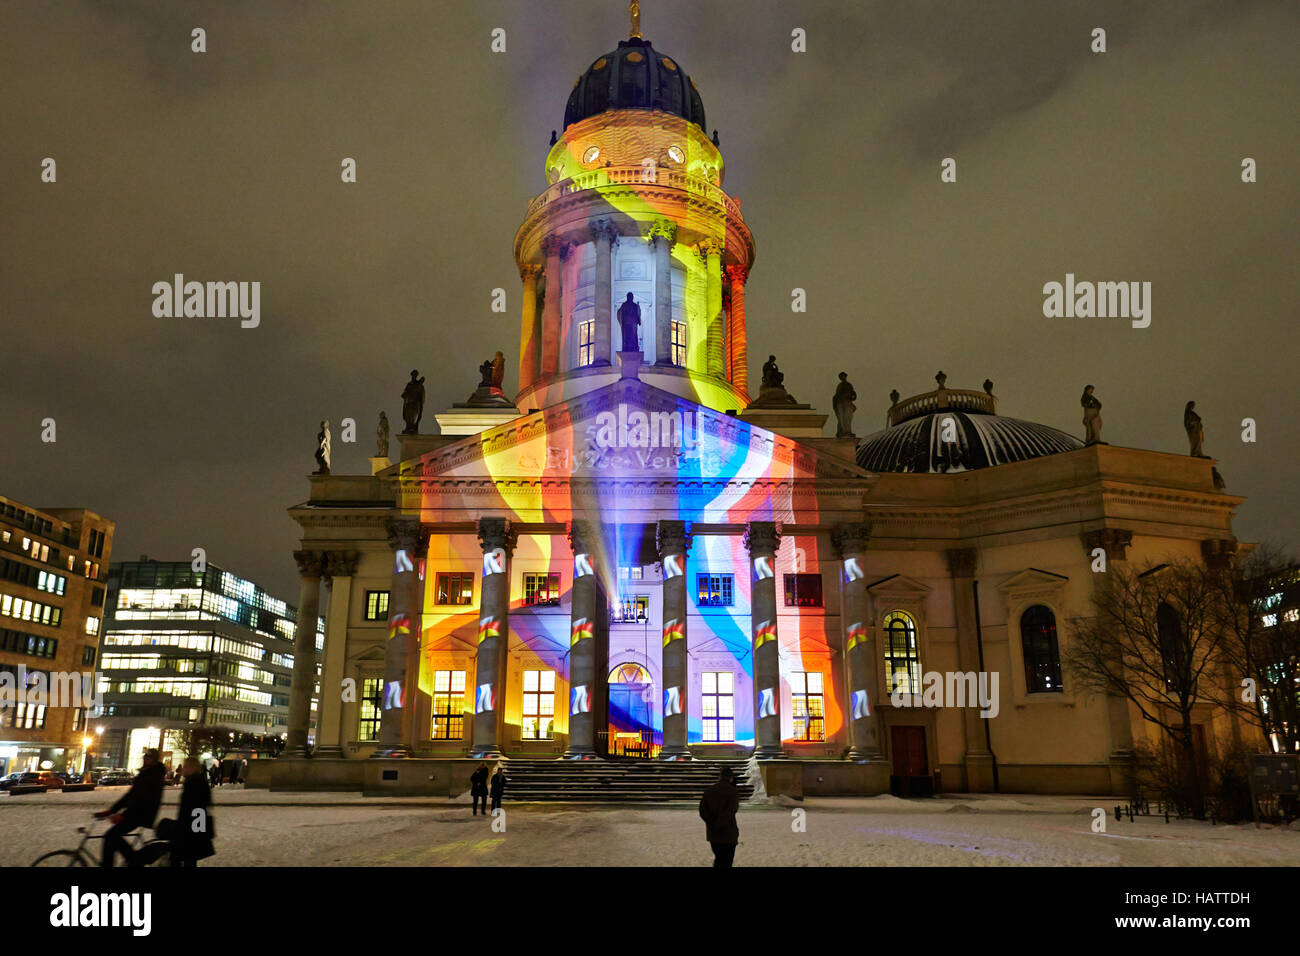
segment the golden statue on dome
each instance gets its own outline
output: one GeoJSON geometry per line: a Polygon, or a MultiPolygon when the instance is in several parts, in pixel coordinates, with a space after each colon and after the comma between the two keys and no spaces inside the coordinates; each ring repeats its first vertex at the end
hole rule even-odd
{"type": "Polygon", "coordinates": [[[629,12],[631,20],[631,38],[642,38],[640,23],[640,3],[636,0],[632,0],[629,4],[629,12]]]}

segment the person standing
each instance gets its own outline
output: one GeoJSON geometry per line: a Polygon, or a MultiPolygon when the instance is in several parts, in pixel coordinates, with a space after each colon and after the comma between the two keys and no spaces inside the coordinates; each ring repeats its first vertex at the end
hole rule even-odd
{"type": "Polygon", "coordinates": [[[490,788],[491,810],[494,811],[500,808],[503,794],[507,783],[507,779],[502,766],[498,764],[495,771],[490,780],[490,788]]]}
{"type": "Polygon", "coordinates": [[[488,780],[489,772],[487,764],[483,761],[470,777],[471,787],[471,795],[473,803],[473,815],[477,815],[481,803],[485,816],[487,812],[488,780]]]}
{"type": "Polygon", "coordinates": [[[211,792],[209,782],[197,758],[189,757],[183,761],[180,771],[183,781],[179,817],[175,820],[167,819],[160,822],[157,830],[160,837],[171,843],[171,866],[176,867],[194,867],[198,860],[214,855],[213,840],[214,832],[211,811],[211,792]]]}
{"type": "Polygon", "coordinates": [[[739,806],[739,792],[735,784],[732,770],[728,767],[722,767],[719,781],[705,790],[699,805],[699,815],[706,825],[706,839],[710,842],[714,855],[714,867],[732,867],[739,838],[736,816],[739,806]]]}
{"type": "Polygon", "coordinates": [[[133,781],[130,789],[107,810],[94,813],[95,818],[109,817],[113,825],[105,833],[101,867],[114,866],[114,855],[120,852],[129,867],[133,864],[134,852],[125,839],[125,835],[140,827],[151,827],[157,815],[163,796],[165,768],[156,749],[145,750],[142,768],[133,781]]]}

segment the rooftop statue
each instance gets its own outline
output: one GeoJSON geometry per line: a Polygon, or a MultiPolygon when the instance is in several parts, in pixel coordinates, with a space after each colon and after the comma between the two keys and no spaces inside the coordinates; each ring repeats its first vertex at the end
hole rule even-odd
{"type": "Polygon", "coordinates": [[[315,455],[317,463],[317,470],[312,474],[319,475],[329,475],[331,460],[331,443],[330,426],[328,420],[321,420],[317,439],[318,445],[315,455]]]}
{"type": "Polygon", "coordinates": [[[424,377],[419,376],[418,370],[412,370],[410,380],[406,385],[402,394],[404,427],[403,434],[417,434],[423,410],[425,399],[424,377]]]}
{"type": "Polygon", "coordinates": [[[837,420],[836,438],[851,438],[856,437],[852,431],[852,419],[856,409],[855,401],[857,397],[855,389],[848,381],[846,372],[839,372],[839,383],[836,388],[832,402],[832,406],[837,420]]]}
{"type": "Polygon", "coordinates": [[[947,376],[941,369],[935,377],[937,383],[940,390],[946,389],[947,376]]]}
{"type": "Polygon", "coordinates": [[[1085,443],[1090,444],[1101,443],[1100,435],[1103,422],[1100,415],[1101,403],[1094,395],[1094,385],[1086,385],[1081,398],[1081,405],[1084,410],[1082,422],[1085,428],[1085,443]]]}
{"type": "Polygon", "coordinates": [[[769,359],[763,364],[762,373],[761,387],[765,389],[770,388],[784,388],[784,375],[779,369],[774,355],[769,355],[769,359]]]}
{"type": "Polygon", "coordinates": [[[501,393],[505,367],[503,352],[499,350],[495,354],[492,361],[492,373],[490,382],[492,390],[496,393],[501,393]]]}
{"type": "Polygon", "coordinates": [[[1193,457],[1204,458],[1208,457],[1203,452],[1203,441],[1204,435],[1201,417],[1194,411],[1195,401],[1187,401],[1184,413],[1184,426],[1188,436],[1190,445],[1190,450],[1189,454],[1193,457]]]}
{"type": "Polygon", "coordinates": [[[377,457],[382,458],[387,458],[389,451],[389,444],[390,426],[385,412],[381,410],[379,414],[379,420],[376,433],[377,437],[377,457]]]}

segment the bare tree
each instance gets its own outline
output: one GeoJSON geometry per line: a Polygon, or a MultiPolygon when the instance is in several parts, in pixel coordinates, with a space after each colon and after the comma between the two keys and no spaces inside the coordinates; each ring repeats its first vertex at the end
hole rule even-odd
{"type": "Polygon", "coordinates": [[[1095,587],[1093,598],[1094,617],[1075,621],[1075,635],[1066,652],[1064,661],[1077,684],[1100,693],[1125,698],[1136,706],[1146,721],[1159,727],[1178,759],[1181,797],[1196,817],[1205,816],[1205,768],[1199,765],[1193,730],[1193,710],[1199,703],[1218,703],[1215,667],[1220,658],[1220,589],[1214,585],[1216,572],[1188,560],[1147,566],[1142,570],[1112,566],[1095,587]]]}
{"type": "Polygon", "coordinates": [[[1300,565],[1274,547],[1258,547],[1230,573],[1218,576],[1213,582],[1218,590],[1219,626],[1223,633],[1221,652],[1224,673],[1230,676],[1222,703],[1258,731],[1267,752],[1277,748],[1284,752],[1300,752],[1300,610],[1300,565]]]}

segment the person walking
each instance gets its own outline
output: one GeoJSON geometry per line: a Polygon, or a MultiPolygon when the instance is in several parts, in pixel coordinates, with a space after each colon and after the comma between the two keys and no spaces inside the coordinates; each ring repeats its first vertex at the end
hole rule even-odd
{"type": "Polygon", "coordinates": [[[178,819],[165,819],[159,822],[157,829],[158,836],[169,841],[172,867],[194,867],[198,860],[214,855],[213,841],[214,833],[211,811],[211,791],[207,776],[196,758],[188,757],[182,762],[180,772],[183,780],[178,819]]]}
{"type": "Polygon", "coordinates": [[[144,755],[142,768],[133,781],[130,789],[107,810],[94,813],[95,818],[109,817],[113,825],[105,833],[101,867],[113,867],[115,853],[120,853],[128,866],[133,865],[134,852],[124,837],[138,827],[152,827],[162,800],[166,768],[160,761],[158,749],[147,749],[144,755]]]}
{"type": "Polygon", "coordinates": [[[494,811],[500,808],[503,794],[507,783],[507,779],[502,766],[498,764],[495,771],[490,780],[490,788],[491,810],[494,811]]]}
{"type": "Polygon", "coordinates": [[[735,784],[732,769],[724,766],[721,770],[719,782],[705,789],[699,805],[699,815],[706,825],[706,839],[710,842],[714,855],[714,867],[732,867],[739,836],[736,817],[739,807],[739,792],[735,784]]]}
{"type": "Polygon", "coordinates": [[[471,795],[473,803],[473,815],[477,815],[481,803],[485,816],[487,812],[488,780],[489,772],[487,763],[483,761],[470,777],[471,787],[471,795]]]}

